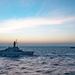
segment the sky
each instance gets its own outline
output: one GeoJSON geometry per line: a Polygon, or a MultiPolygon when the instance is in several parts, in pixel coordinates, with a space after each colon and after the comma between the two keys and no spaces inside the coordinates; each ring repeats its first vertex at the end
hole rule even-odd
{"type": "Polygon", "coordinates": [[[13,42],[16,38],[17,39],[19,43],[24,44],[33,44],[50,45],[75,45],[75,0],[0,0],[0,44],[13,42]]]}

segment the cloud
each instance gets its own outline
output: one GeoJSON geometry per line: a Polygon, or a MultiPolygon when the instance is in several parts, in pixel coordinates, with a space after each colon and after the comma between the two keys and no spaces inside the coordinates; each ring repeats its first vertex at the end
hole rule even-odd
{"type": "Polygon", "coordinates": [[[32,28],[42,25],[58,25],[63,24],[67,22],[75,21],[75,17],[71,17],[69,18],[60,19],[56,19],[42,18],[30,18],[16,19],[12,19],[1,22],[0,23],[0,33],[9,33],[15,31],[17,29],[28,28],[32,28]]]}

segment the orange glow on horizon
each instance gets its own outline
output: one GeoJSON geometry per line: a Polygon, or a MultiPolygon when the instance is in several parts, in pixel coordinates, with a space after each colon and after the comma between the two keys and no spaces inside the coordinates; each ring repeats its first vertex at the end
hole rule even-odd
{"type": "MultiPolygon", "coordinates": [[[[21,40],[23,39],[18,39],[17,40],[20,44],[21,43],[25,44],[23,43],[28,44],[47,44],[52,43],[53,45],[53,43],[57,44],[58,43],[75,43],[75,41],[73,40],[66,39],[68,40],[64,39],[38,39],[40,38],[36,39],[32,38],[34,39],[25,39],[21,40]]],[[[14,40],[15,42],[16,39],[12,39],[14,38],[10,39],[0,39],[0,43],[13,43],[14,40]]]]}

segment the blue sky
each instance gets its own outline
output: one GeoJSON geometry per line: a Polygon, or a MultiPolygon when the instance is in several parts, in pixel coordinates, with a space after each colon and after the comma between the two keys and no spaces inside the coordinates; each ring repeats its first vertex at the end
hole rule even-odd
{"type": "Polygon", "coordinates": [[[75,44],[75,34],[74,36],[75,32],[75,0],[0,0],[0,36],[1,34],[0,39],[0,41],[1,43],[6,42],[11,42],[15,40],[17,38],[20,43],[36,43],[40,44],[38,43],[47,44],[75,44]]]}

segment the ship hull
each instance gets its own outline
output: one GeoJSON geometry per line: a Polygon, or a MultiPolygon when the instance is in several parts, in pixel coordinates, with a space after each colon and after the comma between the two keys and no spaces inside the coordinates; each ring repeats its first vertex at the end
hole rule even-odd
{"type": "Polygon", "coordinates": [[[24,55],[29,56],[33,56],[34,52],[35,51],[26,51],[22,52],[0,52],[0,56],[10,56],[8,57],[15,56],[13,57],[20,56],[26,56],[24,55]]]}

